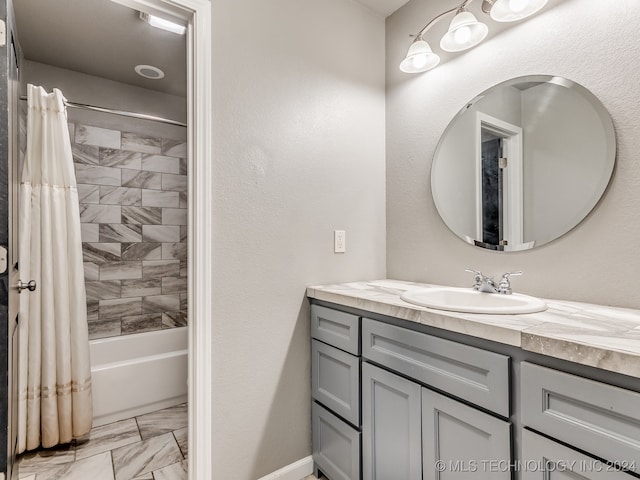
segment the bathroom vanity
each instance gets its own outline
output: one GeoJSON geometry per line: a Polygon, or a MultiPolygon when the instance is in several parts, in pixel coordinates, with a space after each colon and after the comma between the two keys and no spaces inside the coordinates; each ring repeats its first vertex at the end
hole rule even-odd
{"type": "Polygon", "coordinates": [[[640,475],[640,314],[632,310],[549,300],[547,311],[520,315],[497,315],[448,312],[412,305],[399,298],[405,291],[430,286],[390,280],[309,287],[306,293],[311,300],[312,404],[313,455],[315,476],[322,474],[332,480],[400,480],[477,478],[538,480],[575,477],[599,480],[632,480],[640,475]]]}

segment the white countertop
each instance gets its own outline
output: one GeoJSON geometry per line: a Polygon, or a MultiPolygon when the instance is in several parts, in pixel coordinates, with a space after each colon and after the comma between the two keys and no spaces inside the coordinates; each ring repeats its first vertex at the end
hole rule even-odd
{"type": "Polygon", "coordinates": [[[376,280],[330,285],[312,286],[307,288],[307,297],[355,308],[518,347],[525,350],[635,377],[640,378],[640,311],[636,310],[565,301],[547,300],[548,310],[539,313],[511,315],[474,314],[443,311],[413,305],[400,299],[402,293],[410,289],[438,286],[395,280],[376,280]]]}

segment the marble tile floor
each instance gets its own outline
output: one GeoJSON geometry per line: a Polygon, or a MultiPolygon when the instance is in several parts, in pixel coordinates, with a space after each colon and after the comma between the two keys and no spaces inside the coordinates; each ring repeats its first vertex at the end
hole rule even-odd
{"type": "Polygon", "coordinates": [[[188,449],[187,442],[187,403],[177,406],[94,428],[85,438],[79,439],[72,444],[23,454],[19,459],[19,480],[187,480],[188,449]]]}

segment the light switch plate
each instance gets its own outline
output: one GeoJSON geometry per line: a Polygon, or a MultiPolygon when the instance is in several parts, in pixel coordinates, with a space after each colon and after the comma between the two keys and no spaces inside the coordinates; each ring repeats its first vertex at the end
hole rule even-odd
{"type": "Polygon", "coordinates": [[[334,230],[334,253],[346,253],[346,232],[343,230],[334,230]]]}

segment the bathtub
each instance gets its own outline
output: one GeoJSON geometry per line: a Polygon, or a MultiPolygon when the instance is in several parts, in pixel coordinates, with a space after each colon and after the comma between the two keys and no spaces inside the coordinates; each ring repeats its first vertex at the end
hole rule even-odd
{"type": "Polygon", "coordinates": [[[100,339],[90,340],[90,350],[92,378],[94,427],[129,418],[179,404],[187,401],[187,377],[188,347],[187,326],[151,332],[100,339]]]}

